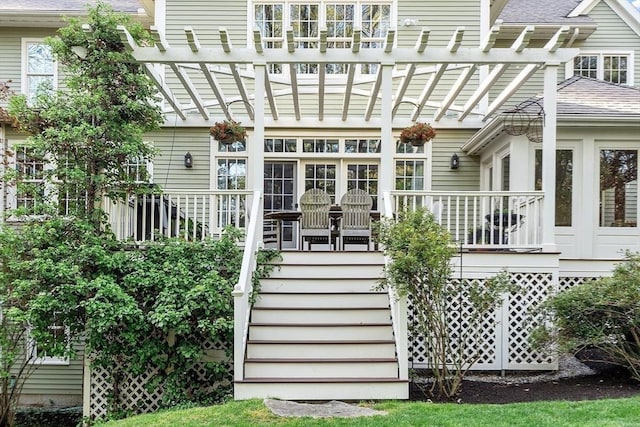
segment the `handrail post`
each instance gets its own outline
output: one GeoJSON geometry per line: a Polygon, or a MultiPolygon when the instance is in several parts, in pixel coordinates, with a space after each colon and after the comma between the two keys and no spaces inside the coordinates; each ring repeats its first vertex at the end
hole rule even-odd
{"type": "Polygon", "coordinates": [[[246,236],[241,269],[238,281],[232,293],[234,300],[234,381],[241,381],[244,377],[244,358],[246,350],[247,337],[249,318],[251,309],[249,299],[252,292],[252,277],[256,261],[256,254],[260,234],[258,228],[261,223],[262,200],[261,191],[254,191],[248,226],[246,236]]]}

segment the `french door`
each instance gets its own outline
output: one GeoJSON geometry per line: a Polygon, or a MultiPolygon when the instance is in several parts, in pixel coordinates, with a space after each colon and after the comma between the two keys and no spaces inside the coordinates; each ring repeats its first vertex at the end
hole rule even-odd
{"type": "MultiPolygon", "coordinates": [[[[297,210],[296,173],[297,166],[296,162],[269,162],[264,163],[264,213],[278,211],[297,210]]],[[[294,248],[297,240],[296,229],[291,221],[283,221],[279,238],[283,248],[294,248]]],[[[265,224],[265,233],[271,232],[275,232],[275,225],[265,224]]]]}

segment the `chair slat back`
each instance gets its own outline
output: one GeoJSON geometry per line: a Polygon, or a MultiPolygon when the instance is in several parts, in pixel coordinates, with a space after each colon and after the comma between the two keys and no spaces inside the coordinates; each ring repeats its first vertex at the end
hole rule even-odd
{"type": "Polygon", "coordinates": [[[357,189],[349,191],[342,196],[341,203],[342,213],[341,228],[345,230],[365,230],[370,228],[370,213],[373,202],[371,197],[365,190],[357,189]]]}
{"type": "Polygon", "coordinates": [[[310,189],[301,196],[300,203],[302,216],[301,217],[301,225],[302,229],[328,229],[330,221],[329,213],[331,202],[330,196],[322,190],[318,189],[310,189]]]}

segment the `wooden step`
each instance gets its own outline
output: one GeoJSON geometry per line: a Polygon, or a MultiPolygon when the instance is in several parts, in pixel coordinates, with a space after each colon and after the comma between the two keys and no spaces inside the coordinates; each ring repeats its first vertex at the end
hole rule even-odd
{"type": "Polygon", "coordinates": [[[369,377],[373,374],[381,378],[398,379],[398,362],[392,358],[387,361],[368,361],[343,359],[340,363],[334,359],[328,362],[323,360],[308,360],[304,363],[298,362],[289,362],[282,359],[273,359],[267,362],[254,361],[250,360],[245,360],[245,378],[312,378],[316,379],[337,378],[364,378],[369,377]]]}
{"type": "Polygon", "coordinates": [[[248,340],[247,345],[246,357],[250,359],[273,358],[290,358],[315,360],[345,358],[358,358],[364,356],[374,358],[396,358],[395,344],[394,340],[342,341],[316,340],[300,341],[274,340],[248,340]]]}
{"type": "Polygon", "coordinates": [[[297,324],[273,323],[250,323],[249,328],[249,336],[250,340],[294,340],[298,339],[303,340],[307,339],[316,340],[349,340],[353,341],[366,340],[393,340],[393,331],[391,323],[362,323],[358,324],[348,323],[323,323],[303,325],[297,324]]]}
{"type": "Polygon", "coordinates": [[[272,379],[263,378],[259,379],[248,379],[234,383],[234,398],[238,400],[257,398],[264,398],[275,397],[286,400],[348,400],[409,399],[408,381],[395,379],[377,378],[340,379],[332,378],[316,379],[294,378],[272,379]]]}
{"type": "Polygon", "coordinates": [[[293,308],[271,307],[253,307],[251,315],[251,321],[257,323],[281,323],[298,324],[337,323],[350,323],[354,324],[365,323],[385,323],[390,321],[390,311],[388,307],[370,308],[362,307],[356,308],[350,307],[346,307],[338,309],[334,308],[293,308]]]}
{"type": "Polygon", "coordinates": [[[355,293],[351,292],[347,293],[280,293],[260,292],[260,293],[253,307],[258,308],[270,307],[279,308],[384,308],[389,306],[389,298],[387,293],[361,292],[355,293]]]}
{"type": "Polygon", "coordinates": [[[327,279],[323,277],[313,278],[299,277],[301,278],[268,278],[260,280],[260,292],[271,293],[277,292],[318,293],[357,292],[388,292],[385,290],[380,291],[373,289],[378,286],[378,281],[370,278],[327,279]]]}

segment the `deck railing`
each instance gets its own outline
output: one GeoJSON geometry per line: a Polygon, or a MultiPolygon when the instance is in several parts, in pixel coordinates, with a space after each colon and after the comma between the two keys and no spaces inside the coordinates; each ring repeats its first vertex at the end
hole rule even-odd
{"type": "MultiPolygon", "coordinates": [[[[390,308],[397,353],[399,368],[399,378],[402,380],[408,380],[408,328],[407,324],[408,314],[408,308],[407,295],[399,296],[393,287],[388,287],[388,291],[390,302],[390,308]]],[[[393,218],[394,211],[392,202],[393,198],[386,191],[383,195],[383,209],[381,213],[383,218],[393,218]]],[[[386,268],[391,260],[385,256],[384,260],[386,268]]]]}
{"type": "Polygon", "coordinates": [[[538,191],[499,191],[459,192],[437,191],[420,192],[410,191],[393,191],[392,195],[394,212],[400,212],[406,209],[426,208],[432,212],[438,222],[449,230],[454,240],[466,247],[503,249],[502,248],[533,249],[542,247],[542,223],[543,193],[538,191]]]}
{"type": "Polygon", "coordinates": [[[159,236],[184,238],[188,240],[200,240],[210,237],[218,237],[225,226],[229,225],[245,230],[248,214],[248,206],[247,199],[253,192],[248,190],[178,190],[166,189],[154,194],[124,194],[116,200],[105,198],[103,208],[108,216],[111,229],[119,239],[140,242],[154,240],[159,236]]]}

